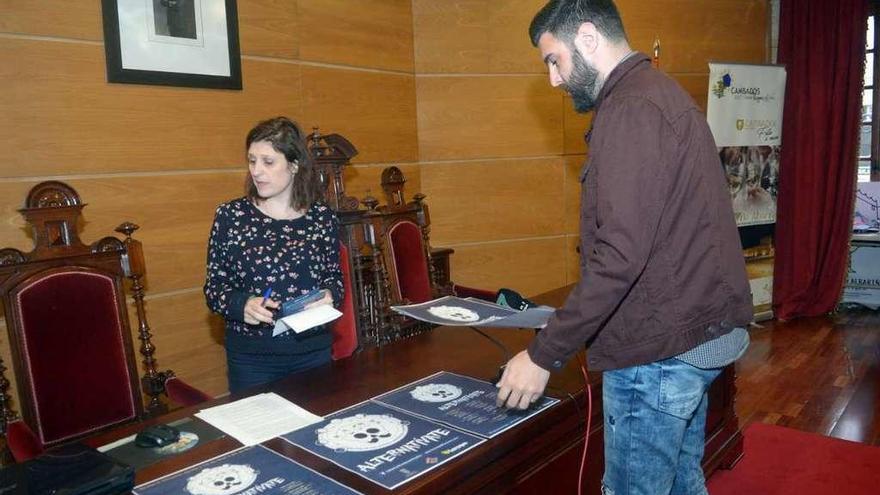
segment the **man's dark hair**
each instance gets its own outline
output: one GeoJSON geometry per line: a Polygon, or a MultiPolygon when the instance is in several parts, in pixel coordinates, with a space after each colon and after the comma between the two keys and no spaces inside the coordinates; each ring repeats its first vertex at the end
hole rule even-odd
{"type": "Polygon", "coordinates": [[[626,41],[626,35],[620,15],[616,6],[612,0],[550,0],[534,17],[529,28],[529,34],[533,45],[537,47],[541,34],[548,33],[570,45],[582,23],[589,22],[594,24],[599,32],[610,41],[616,43],[626,41]]]}
{"type": "MultiPolygon", "coordinates": [[[[293,186],[291,192],[291,206],[299,210],[307,210],[313,202],[322,200],[324,196],[324,189],[320,175],[314,164],[307,146],[306,137],[296,123],[285,117],[277,117],[258,123],[247,135],[245,145],[246,154],[253,142],[264,141],[271,143],[274,150],[284,155],[288,163],[296,163],[298,168],[293,180],[293,186]]],[[[245,181],[246,196],[254,202],[258,197],[257,190],[249,173],[245,181]]]]}

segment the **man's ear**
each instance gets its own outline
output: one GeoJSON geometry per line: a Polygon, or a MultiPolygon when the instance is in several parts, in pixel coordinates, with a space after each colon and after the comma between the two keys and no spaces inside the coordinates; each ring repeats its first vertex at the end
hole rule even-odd
{"type": "Polygon", "coordinates": [[[580,50],[585,57],[595,52],[599,45],[599,38],[600,34],[594,24],[590,22],[583,22],[580,26],[574,39],[575,47],[580,50]]]}

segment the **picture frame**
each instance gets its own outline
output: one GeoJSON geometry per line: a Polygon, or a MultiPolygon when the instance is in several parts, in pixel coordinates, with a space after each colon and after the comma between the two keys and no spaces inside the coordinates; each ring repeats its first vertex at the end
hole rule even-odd
{"type": "Polygon", "coordinates": [[[102,0],[104,39],[108,82],[238,90],[242,89],[241,66],[238,30],[237,0],[102,0]]]}

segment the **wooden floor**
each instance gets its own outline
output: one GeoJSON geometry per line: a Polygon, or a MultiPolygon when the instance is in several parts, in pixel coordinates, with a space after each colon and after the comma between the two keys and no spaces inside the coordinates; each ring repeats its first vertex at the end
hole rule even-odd
{"type": "Polygon", "coordinates": [[[844,311],[834,316],[799,319],[787,322],[770,321],[762,323],[763,327],[750,330],[751,344],[745,356],[737,363],[738,387],[736,408],[742,427],[754,422],[769,423],[873,445],[880,445],[880,311],[856,309],[844,311]]]}

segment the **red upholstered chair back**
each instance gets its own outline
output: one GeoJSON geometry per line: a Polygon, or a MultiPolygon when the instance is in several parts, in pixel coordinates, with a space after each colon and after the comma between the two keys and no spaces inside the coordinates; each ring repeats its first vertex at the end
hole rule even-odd
{"type": "Polygon", "coordinates": [[[27,423],[31,424],[41,444],[46,447],[136,418],[142,411],[131,346],[120,276],[85,266],[59,266],[40,271],[16,285],[10,291],[15,319],[14,346],[19,353],[15,368],[27,423]]]}
{"type": "Polygon", "coordinates": [[[397,300],[408,301],[412,303],[420,303],[433,299],[429,269],[429,265],[420,227],[411,221],[404,220],[396,223],[388,230],[389,241],[388,246],[391,251],[393,277],[398,283],[393,287],[397,300]]]}
{"type": "MultiPolygon", "coordinates": [[[[386,204],[380,205],[380,200],[368,195],[361,202],[366,208],[361,210],[355,202],[349,205],[348,197],[340,198],[334,203],[340,223],[340,236],[348,251],[347,260],[352,273],[347,281],[352,283],[354,321],[359,347],[379,346],[431,329],[430,325],[405,317],[393,310],[392,306],[424,302],[440,296],[456,294],[466,297],[476,297],[495,301],[495,292],[458,286],[449,279],[449,256],[454,251],[450,248],[432,249],[429,241],[430,223],[429,210],[422,193],[413,194],[411,201],[406,201],[404,193],[405,177],[399,168],[392,166],[383,170],[381,182],[386,204]]],[[[338,196],[342,168],[350,154],[339,152],[339,148],[319,141],[311,145],[316,161],[331,166],[323,175],[332,180],[338,196]]],[[[347,324],[342,319],[337,328],[344,328],[347,324]]],[[[334,346],[334,358],[338,355],[334,346]]]]}
{"type": "Polygon", "coordinates": [[[340,263],[343,276],[344,297],[339,309],[344,314],[332,324],[331,329],[333,334],[332,355],[334,360],[342,359],[348,357],[356,350],[358,345],[357,316],[355,309],[351,267],[348,250],[344,243],[340,242],[340,263]]]}
{"type": "MultiPolygon", "coordinates": [[[[158,397],[165,392],[165,381],[174,375],[170,370],[159,372],[155,369],[154,348],[145,315],[141,280],[145,272],[142,247],[131,235],[138,227],[130,222],[121,225],[115,230],[125,235],[124,241],[114,237],[105,237],[89,245],[80,242],[78,228],[83,205],[74,189],[60,182],[48,181],[36,185],[29,193],[21,213],[32,228],[35,249],[28,254],[13,248],[0,249],[0,299],[3,303],[18,393],[18,405],[24,422],[36,437],[32,442],[38,448],[46,448],[166,409],[158,397]],[[125,294],[126,279],[131,279],[132,296],[138,319],[138,339],[143,341],[140,350],[144,357],[144,375],[139,378],[133,347],[125,294]],[[145,406],[142,393],[150,398],[145,406]]],[[[17,417],[11,405],[4,365],[0,360],[0,432],[5,433],[7,422],[17,417]]]]}
{"type": "Polygon", "coordinates": [[[404,198],[404,186],[406,179],[399,167],[391,166],[382,171],[382,187],[385,194],[386,204],[379,206],[378,201],[373,198],[368,198],[364,201],[369,209],[365,217],[371,225],[373,242],[382,254],[382,269],[387,279],[387,296],[391,305],[401,304],[420,303],[433,299],[443,291],[437,285],[430,253],[428,234],[430,227],[430,217],[427,204],[423,201],[425,196],[419,193],[415,194],[412,201],[407,202],[404,198]]]}

